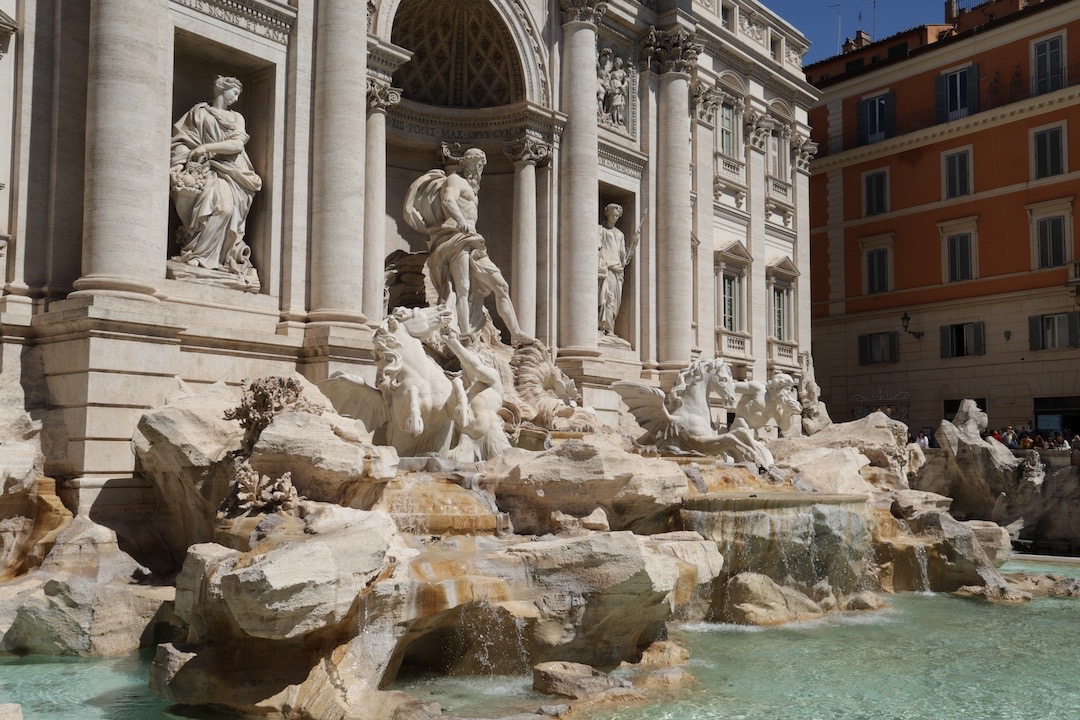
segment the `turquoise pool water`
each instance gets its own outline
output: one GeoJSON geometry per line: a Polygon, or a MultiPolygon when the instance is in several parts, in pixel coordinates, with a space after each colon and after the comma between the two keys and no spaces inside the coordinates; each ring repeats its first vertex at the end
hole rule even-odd
{"type": "MultiPolygon", "coordinates": [[[[1080,600],[1039,600],[1019,607],[1002,607],[945,596],[913,594],[890,598],[891,608],[883,612],[836,615],[821,621],[765,630],[713,624],[698,624],[672,628],[673,638],[689,647],[692,658],[689,670],[701,682],[676,700],[593,715],[593,720],[1066,720],[1080,717],[1080,600]]],[[[0,702],[22,703],[26,720],[162,720],[180,718],[226,718],[222,714],[181,712],[154,698],[146,688],[150,653],[111,659],[0,658],[0,702]]],[[[532,693],[530,677],[493,677],[489,678],[414,678],[398,686],[422,700],[437,700],[447,711],[470,717],[494,717],[558,701],[532,693]]],[[[1005,571],[1040,570],[1080,577],[1080,566],[1052,566],[1013,563],[1005,571]]]]}

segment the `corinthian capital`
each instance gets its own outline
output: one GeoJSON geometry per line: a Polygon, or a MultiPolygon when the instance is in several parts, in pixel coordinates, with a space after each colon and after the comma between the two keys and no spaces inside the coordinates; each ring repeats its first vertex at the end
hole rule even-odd
{"type": "Polygon", "coordinates": [[[696,41],[696,34],[681,27],[675,27],[664,31],[652,27],[644,37],[643,46],[644,54],[661,74],[668,73],[689,73],[696,67],[698,55],[704,50],[704,44],[696,41]]]}
{"type": "Polygon", "coordinates": [[[809,171],[810,163],[816,154],[819,146],[808,137],[803,135],[795,135],[791,141],[792,157],[797,170],[805,172],[809,171]]]}
{"type": "Polygon", "coordinates": [[[377,111],[384,112],[401,101],[401,90],[379,82],[368,80],[367,85],[367,94],[368,108],[369,112],[377,111]]]}
{"type": "Polygon", "coordinates": [[[584,22],[598,23],[607,8],[607,3],[599,0],[560,0],[560,6],[562,11],[564,23],[579,21],[584,22]]]}
{"type": "Polygon", "coordinates": [[[714,87],[709,86],[700,80],[694,82],[691,88],[691,103],[699,120],[710,124],[714,123],[716,111],[725,98],[725,94],[714,87]]]}
{"type": "Polygon", "coordinates": [[[546,161],[550,156],[551,147],[545,142],[526,136],[505,143],[503,151],[512,162],[529,162],[535,164],[540,164],[546,161]]]}
{"type": "Polygon", "coordinates": [[[746,135],[752,147],[758,150],[764,151],[767,145],[768,139],[776,125],[775,121],[766,114],[754,111],[752,111],[745,116],[745,129],[746,135]]]}

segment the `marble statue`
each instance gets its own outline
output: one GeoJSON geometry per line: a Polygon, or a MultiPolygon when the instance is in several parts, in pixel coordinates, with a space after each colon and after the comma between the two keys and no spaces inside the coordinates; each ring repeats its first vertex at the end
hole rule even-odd
{"type": "Polygon", "coordinates": [[[799,360],[802,373],[798,389],[798,394],[802,409],[802,432],[806,435],[812,435],[831,424],[832,422],[825,404],[821,399],[820,395],[821,389],[816,380],[813,358],[810,352],[804,351],[799,354],[799,360]]]}
{"type": "Polygon", "coordinates": [[[781,432],[791,432],[792,422],[802,417],[802,406],[796,391],[796,384],[792,376],[785,373],[776,373],[768,382],[750,381],[735,383],[735,391],[741,395],[735,407],[735,421],[731,424],[732,429],[745,428],[756,433],[773,421],[781,432]]]}
{"type": "Polygon", "coordinates": [[[487,159],[482,149],[470,148],[459,159],[460,172],[456,169],[448,174],[440,169],[433,169],[419,178],[410,186],[404,205],[404,219],[409,226],[428,235],[429,255],[427,265],[430,278],[438,294],[438,302],[454,308],[459,331],[469,343],[476,338],[486,322],[483,310],[484,298],[494,294],[497,311],[511,333],[511,345],[527,344],[532,341],[520,328],[510,296],[508,284],[499,269],[488,256],[484,238],[476,230],[480,181],[487,159]]]}
{"type": "Polygon", "coordinates": [[[599,329],[606,335],[615,335],[615,322],[621,305],[624,283],[624,272],[634,255],[636,248],[636,235],[628,247],[625,242],[624,235],[615,225],[623,213],[622,207],[614,202],[604,207],[605,220],[599,229],[599,263],[598,270],[599,292],[599,329]]]}
{"type": "Polygon", "coordinates": [[[658,388],[626,381],[614,382],[612,386],[647,433],[646,441],[656,445],[661,450],[725,456],[737,462],[750,462],[761,468],[768,468],[774,464],[772,455],[745,426],[725,433],[719,432],[713,420],[709,402],[710,393],[716,391],[722,406],[730,407],[736,404],[736,385],[726,361],[716,358],[696,361],[680,373],[671,391],[666,395],[658,388]]]}
{"type": "Polygon", "coordinates": [[[486,460],[510,448],[499,413],[503,403],[503,386],[498,372],[478,354],[465,347],[451,327],[452,313],[445,305],[423,308],[396,308],[374,333],[376,356],[376,384],[373,388],[362,377],[340,373],[319,384],[319,388],[330,400],[339,414],[355,418],[373,435],[374,443],[393,446],[401,457],[410,457],[430,454],[462,461],[486,460]],[[460,375],[451,378],[428,352],[428,347],[445,347],[456,357],[462,368],[460,375]]]}
{"type": "Polygon", "coordinates": [[[606,112],[612,124],[622,127],[626,126],[627,122],[626,109],[629,90],[629,73],[625,67],[624,59],[615,55],[613,66],[609,76],[609,87],[606,99],[606,112]]]}
{"type": "Polygon", "coordinates": [[[247,219],[254,197],[262,189],[262,183],[245,149],[248,139],[244,116],[228,108],[238,100],[243,86],[235,77],[218,77],[213,86],[214,97],[210,103],[200,103],[187,112],[174,124],[171,145],[171,196],[180,220],[180,254],[172,259],[180,268],[173,276],[209,282],[220,281],[254,291],[258,290],[259,280],[250,258],[250,248],[244,241],[247,219]]]}
{"type": "Polygon", "coordinates": [[[601,124],[625,129],[627,124],[626,109],[629,95],[630,75],[623,58],[615,54],[611,48],[597,49],[596,71],[597,75],[597,102],[598,120],[601,124]]]}

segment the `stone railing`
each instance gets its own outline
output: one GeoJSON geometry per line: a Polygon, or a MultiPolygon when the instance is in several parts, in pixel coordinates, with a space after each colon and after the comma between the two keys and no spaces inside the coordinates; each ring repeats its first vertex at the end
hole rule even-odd
{"type": "Polygon", "coordinates": [[[790,226],[794,212],[794,207],[792,199],[792,184],[769,175],[766,179],[766,210],[770,213],[777,213],[781,215],[785,226],[790,226]]]}
{"type": "Polygon", "coordinates": [[[798,347],[796,343],[786,341],[782,341],[770,338],[768,341],[768,363],[770,368],[781,370],[800,370],[798,358],[798,347]]]}
{"type": "Polygon", "coordinates": [[[719,151],[715,153],[715,174],[741,184],[745,183],[745,162],[739,160],[726,155],[719,151]]]}
{"type": "Polygon", "coordinates": [[[1070,264],[1068,283],[1069,286],[1076,286],[1080,285],[1080,260],[1072,260],[1070,264]]]}
{"type": "Polygon", "coordinates": [[[745,333],[729,331],[719,326],[716,330],[716,345],[723,357],[741,359],[751,359],[750,346],[750,336],[745,333]]]}

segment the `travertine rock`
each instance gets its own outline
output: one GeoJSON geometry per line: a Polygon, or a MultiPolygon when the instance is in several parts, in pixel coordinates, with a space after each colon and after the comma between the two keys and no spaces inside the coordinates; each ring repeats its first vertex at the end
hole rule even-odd
{"type": "Polygon", "coordinates": [[[897,489],[907,489],[907,476],[917,468],[918,457],[907,443],[907,427],[878,411],[861,419],[845,423],[834,423],[823,428],[809,437],[782,438],[768,444],[779,467],[799,469],[819,492],[866,493],[882,485],[897,489]],[[823,450],[844,450],[840,453],[824,454],[823,450]]]}
{"type": "Polygon", "coordinates": [[[462,536],[430,542],[420,550],[406,548],[393,529],[374,527],[389,520],[386,515],[304,502],[305,529],[279,538],[267,537],[262,547],[246,554],[212,545],[195,546],[178,580],[177,614],[190,623],[189,645],[161,645],[152,674],[152,685],[161,696],[183,703],[214,703],[252,713],[272,713],[287,705],[302,717],[390,717],[383,710],[403,701],[374,689],[393,678],[403,661],[460,672],[520,672],[532,661],[564,660],[613,665],[636,656],[638,647],[652,641],[689,584],[708,587],[721,563],[714,544],[688,533],[655,541],[623,531],[541,541],[462,536]],[[299,558],[317,558],[309,564],[330,564],[318,545],[340,545],[328,553],[339,570],[334,604],[319,589],[334,584],[313,568],[299,573],[299,558]],[[364,588],[347,587],[340,555],[374,547],[355,576],[364,588]],[[318,627],[297,626],[300,605],[310,609],[303,617],[322,617],[318,627]],[[259,653],[260,673],[253,679],[243,661],[259,653]],[[391,538],[380,566],[377,538],[391,538]],[[258,577],[251,582],[241,582],[252,567],[258,577]],[[368,517],[366,529],[348,519],[368,517]],[[347,601],[352,604],[346,616],[339,614],[347,601]],[[670,552],[649,542],[680,548],[670,552]],[[703,557],[699,565],[680,557],[703,557]]]}
{"type": "Polygon", "coordinates": [[[1012,554],[1012,548],[1010,536],[1008,530],[995,522],[972,520],[962,523],[973,531],[975,537],[990,561],[995,567],[999,568],[1009,560],[1012,554]]]}
{"type": "Polygon", "coordinates": [[[611,529],[628,529],[645,534],[672,529],[672,519],[682,498],[688,491],[686,477],[677,465],[668,461],[647,458],[628,452],[626,442],[616,436],[586,436],[582,441],[567,440],[554,449],[541,453],[515,450],[484,464],[479,480],[480,486],[494,493],[500,509],[509,512],[516,532],[528,534],[542,534],[553,531],[552,514],[557,511],[577,517],[586,517],[598,508],[603,509],[611,529]]]}
{"type": "Polygon", "coordinates": [[[652,643],[643,651],[642,656],[637,665],[644,668],[666,668],[686,665],[690,659],[688,650],[674,642],[663,640],[652,643]]]}
{"type": "Polygon", "coordinates": [[[298,493],[311,500],[339,504],[360,509],[371,509],[388,479],[394,478],[398,462],[397,453],[391,447],[378,447],[364,441],[362,432],[352,420],[335,415],[331,412],[320,414],[300,411],[276,415],[262,432],[253,447],[250,462],[253,468],[272,477],[278,477],[288,472],[298,493]]]}
{"type": "Polygon", "coordinates": [[[174,588],[166,586],[144,586],[94,582],[75,576],[55,576],[23,601],[11,626],[0,641],[0,650],[45,655],[114,655],[128,653],[150,644],[153,638],[153,621],[162,611],[163,605],[174,598],[174,588]]]}
{"type": "Polygon", "coordinates": [[[847,611],[870,611],[882,609],[888,606],[875,592],[863,591],[851,596],[843,605],[843,609],[847,611]]]}
{"type": "Polygon", "coordinates": [[[795,590],[779,585],[766,576],[755,573],[741,573],[730,578],[726,585],[725,619],[739,624],[768,626],[813,619],[824,614],[821,608],[809,598],[795,590]]]}
{"type": "Polygon", "coordinates": [[[0,704],[0,720],[23,720],[23,713],[20,705],[16,704],[0,704]]]}
{"type": "Polygon", "coordinates": [[[241,393],[221,382],[197,392],[183,385],[168,403],[144,414],[137,426],[133,439],[138,471],[153,482],[161,502],[161,521],[158,525],[164,541],[179,557],[191,545],[212,540],[217,509],[228,493],[233,471],[232,454],[240,450],[245,433],[237,420],[225,420],[225,413],[238,405],[241,393]]]}
{"type": "Polygon", "coordinates": [[[625,680],[597,670],[591,666],[579,663],[556,661],[537,664],[533,669],[533,689],[544,694],[560,696],[575,699],[586,699],[595,697],[611,689],[630,687],[630,683],[625,680]]]}

